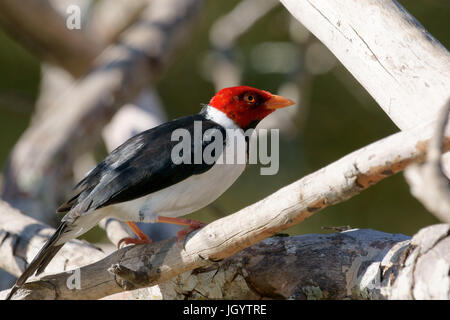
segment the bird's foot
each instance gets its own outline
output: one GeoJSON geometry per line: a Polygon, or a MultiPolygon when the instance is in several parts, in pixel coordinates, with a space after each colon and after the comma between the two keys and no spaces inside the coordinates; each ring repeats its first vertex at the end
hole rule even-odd
{"type": "Polygon", "coordinates": [[[184,229],[177,232],[177,239],[176,241],[177,245],[180,249],[184,249],[184,247],[186,236],[195,230],[202,228],[207,225],[205,223],[195,220],[190,220],[189,219],[190,223],[187,228],[184,229]]]}
{"type": "Polygon", "coordinates": [[[152,243],[152,241],[151,239],[147,237],[146,239],[138,239],[130,237],[125,237],[127,238],[122,238],[118,243],[117,247],[120,249],[122,245],[123,244],[127,245],[134,244],[132,245],[148,244],[152,243]]]}
{"type": "Polygon", "coordinates": [[[177,233],[177,244],[180,249],[184,249],[184,243],[186,236],[190,233],[195,230],[203,227],[207,225],[206,224],[200,221],[183,218],[174,218],[170,217],[158,216],[156,222],[161,223],[175,224],[178,225],[186,226],[188,227],[178,232],[177,233]]]}
{"type": "Polygon", "coordinates": [[[152,243],[152,240],[142,231],[141,231],[133,221],[127,221],[126,223],[131,229],[138,237],[138,239],[129,237],[124,238],[119,241],[117,247],[120,248],[123,243],[126,245],[132,244],[136,245],[141,244],[148,244],[152,243]]]}

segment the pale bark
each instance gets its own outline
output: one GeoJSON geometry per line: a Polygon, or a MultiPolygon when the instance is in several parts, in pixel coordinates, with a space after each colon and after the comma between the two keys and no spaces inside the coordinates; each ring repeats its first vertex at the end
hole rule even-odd
{"type": "Polygon", "coordinates": [[[450,224],[450,180],[444,171],[442,160],[443,156],[443,147],[444,143],[445,129],[448,124],[450,112],[450,99],[446,105],[442,108],[433,137],[429,143],[426,160],[424,164],[414,164],[405,169],[405,176],[411,188],[411,193],[423,203],[425,207],[439,219],[450,224]]]}
{"type": "MultiPolygon", "coordinates": [[[[272,237],[252,246],[233,256],[219,262],[203,261],[202,266],[165,281],[158,276],[163,273],[164,257],[171,240],[160,243],[156,246],[127,247],[100,261],[79,270],[81,285],[79,289],[69,289],[66,284],[72,273],[68,272],[44,277],[36,282],[26,284],[15,297],[21,299],[98,299],[115,292],[158,284],[154,286],[112,295],[107,299],[372,299],[450,299],[450,278],[448,272],[450,265],[450,227],[443,224],[424,228],[412,238],[398,234],[389,234],[377,231],[356,229],[334,234],[315,234],[292,237],[272,237]],[[120,265],[112,265],[113,272],[105,271],[120,258],[120,265]]],[[[8,292],[2,291],[0,298],[8,292]]]]}
{"type": "Polygon", "coordinates": [[[46,0],[24,0],[20,1],[10,0],[4,0],[0,2],[0,23],[8,33],[12,34],[17,39],[32,52],[36,54],[39,58],[56,64],[69,71],[73,76],[77,77],[83,74],[90,66],[102,49],[94,40],[81,30],[70,30],[66,25],[66,17],[60,15],[50,2],[46,0]]]}
{"type": "Polygon", "coordinates": [[[412,16],[396,0],[280,0],[290,13],[330,49],[333,53],[377,102],[400,129],[408,129],[435,119],[440,109],[450,96],[450,53],[412,16]]]}
{"type": "Polygon", "coordinates": [[[450,299],[450,278],[448,272],[450,265],[450,238],[448,225],[435,225],[423,229],[411,239],[401,234],[389,234],[372,230],[349,230],[342,233],[328,234],[314,234],[291,237],[275,237],[269,238],[247,249],[208,268],[196,270],[182,274],[158,286],[122,293],[129,298],[196,299],[367,299],[375,300],[384,299],[450,299]],[[435,269],[430,266],[440,265],[435,269]]]}
{"type": "Polygon", "coordinates": [[[86,22],[87,32],[91,37],[104,44],[108,44],[117,40],[121,33],[134,23],[152,0],[118,0],[112,1],[106,0],[102,0],[97,2],[93,9],[88,21],[86,22]]]}
{"type": "MultiPolygon", "coordinates": [[[[0,267],[13,275],[18,276],[22,273],[26,265],[31,261],[54,231],[55,229],[35,220],[25,215],[5,202],[0,201],[0,267]]],[[[68,270],[88,264],[101,259],[105,254],[99,249],[84,241],[76,240],[72,240],[67,243],[53,260],[47,269],[46,273],[60,272],[64,270],[68,270]]]]}

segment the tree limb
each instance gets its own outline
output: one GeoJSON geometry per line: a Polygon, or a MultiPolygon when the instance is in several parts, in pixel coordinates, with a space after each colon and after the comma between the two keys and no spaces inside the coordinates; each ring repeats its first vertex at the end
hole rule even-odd
{"type": "Polygon", "coordinates": [[[442,163],[442,157],[446,126],[449,120],[450,110],[450,99],[442,109],[438,119],[435,132],[429,144],[426,161],[424,164],[415,164],[407,168],[404,174],[411,188],[411,193],[424,204],[424,206],[438,218],[443,221],[450,223],[450,180],[445,174],[442,163]]]}
{"type": "Polygon", "coordinates": [[[94,60],[101,51],[101,47],[81,30],[69,30],[66,26],[65,18],[58,13],[49,1],[45,0],[25,0],[21,1],[9,0],[4,0],[0,2],[0,22],[7,32],[13,35],[26,47],[36,54],[41,59],[55,63],[67,70],[75,77],[82,75],[89,67],[94,60]]]}
{"type": "Polygon", "coordinates": [[[450,89],[450,53],[412,16],[396,0],[280,0],[289,11],[295,17],[333,52],[342,63],[377,102],[399,128],[404,129],[413,128],[418,125],[435,119],[441,107],[448,100],[450,89]]]}
{"type": "MultiPolygon", "coordinates": [[[[0,267],[13,275],[18,276],[23,272],[27,263],[31,261],[55,230],[55,229],[45,225],[25,215],[5,202],[0,201],[0,267]]],[[[74,240],[69,242],[61,249],[61,253],[57,255],[49,266],[46,272],[59,272],[62,270],[68,270],[91,263],[104,257],[104,253],[99,249],[86,242],[78,240],[74,240]]]]}
{"type": "Polygon", "coordinates": [[[91,37],[102,43],[107,44],[116,41],[120,34],[139,18],[140,14],[145,10],[145,7],[153,0],[119,0],[113,1],[104,0],[100,1],[97,1],[92,11],[90,18],[86,23],[87,31],[91,37]]]}
{"type": "MultiPolygon", "coordinates": [[[[331,1],[323,8],[315,1],[281,0],[300,20],[328,46],[375,98],[401,129],[419,127],[401,132],[361,149],[310,175],[299,180],[257,203],[231,215],[214,222],[197,232],[190,235],[186,244],[186,250],[181,250],[170,240],[148,245],[124,248],[98,262],[81,268],[83,285],[81,290],[69,290],[66,285],[67,273],[48,276],[29,284],[19,291],[20,298],[40,297],[63,298],[76,296],[86,298],[98,297],[138,286],[148,286],[165,282],[175,276],[200,267],[207,267],[275,233],[302,221],[322,209],[351,197],[384,178],[404,169],[411,162],[423,159],[426,145],[432,133],[432,124],[418,126],[418,124],[435,119],[436,110],[449,95],[449,53],[435,40],[396,2],[371,1],[372,6],[363,1],[346,4],[331,1]],[[412,38],[420,42],[420,47],[411,47],[406,39],[412,38]],[[372,37],[374,27],[387,38],[372,37]],[[395,48],[395,56],[387,53],[386,43],[395,48]],[[334,19],[333,12],[339,12],[338,19],[334,19]],[[105,271],[110,266],[114,276],[105,271]],[[399,36],[400,40],[392,39],[393,35],[399,36]],[[357,9],[358,17],[351,15],[357,9]],[[367,17],[374,20],[367,24],[367,17]],[[405,105],[410,110],[405,113],[405,105]],[[54,287],[59,289],[56,293],[54,287]]],[[[445,246],[440,251],[448,262],[448,225],[444,231],[433,243],[445,246]]],[[[406,257],[406,267],[410,266],[413,282],[417,279],[415,273],[418,253],[406,257]]],[[[447,133],[442,149],[448,152],[450,145],[447,133]]],[[[109,105],[113,110],[117,102],[113,90],[106,91],[112,95],[113,103],[109,105]]],[[[404,287],[404,279],[408,279],[408,274],[396,282],[398,287],[404,287]]],[[[25,179],[31,180],[35,186],[36,179],[26,171],[25,179]]],[[[89,120],[81,111],[77,118],[84,122],[89,120]]],[[[448,264],[438,271],[448,276],[448,264]]],[[[420,246],[427,254],[429,241],[420,246]]],[[[102,70],[107,76],[104,81],[112,77],[109,70],[102,70]]],[[[88,101],[73,96],[84,106],[88,101]]],[[[73,127],[68,130],[71,138],[76,133],[73,127]]],[[[68,160],[57,152],[57,160],[68,160]]],[[[108,88],[118,88],[111,83],[105,83],[108,88]]],[[[38,166],[41,175],[46,166],[38,166]]],[[[39,164],[39,155],[32,160],[39,164]]],[[[69,143],[78,140],[69,138],[69,143]]],[[[411,297],[419,296],[415,291],[411,297]]],[[[88,129],[83,135],[92,132],[88,129]]],[[[95,117],[95,112],[88,115],[95,117]]],[[[54,152],[49,155],[54,159],[54,152]]],[[[120,48],[115,48],[120,54],[120,48]]],[[[96,99],[94,105],[100,102],[96,99]]]]}
{"type": "Polygon", "coordinates": [[[266,239],[208,268],[198,269],[180,275],[156,287],[141,289],[126,293],[129,298],[152,299],[156,296],[165,299],[347,299],[449,299],[450,289],[448,271],[450,267],[450,241],[448,225],[435,225],[423,229],[411,239],[401,234],[389,234],[372,230],[349,230],[342,233],[328,234],[314,234],[291,237],[274,237],[266,239]],[[443,267],[431,273],[426,264],[435,266],[437,262],[443,267]]]}
{"type": "Polygon", "coordinates": [[[209,61],[208,66],[205,70],[213,83],[216,91],[226,87],[238,85],[241,81],[242,69],[235,60],[233,50],[236,45],[237,40],[244,34],[259,20],[279,4],[278,0],[259,1],[257,0],[243,0],[236,5],[231,11],[218,18],[210,28],[209,37],[212,49],[209,55],[209,61]]]}
{"type": "MultiPolygon", "coordinates": [[[[114,254],[116,259],[120,257],[120,262],[112,264],[108,271],[102,268],[112,263],[111,256],[97,263],[80,269],[81,289],[68,289],[66,283],[70,273],[47,276],[36,282],[26,284],[17,298],[26,299],[90,299],[102,297],[106,292],[128,290],[146,286],[150,282],[160,285],[121,294],[120,298],[159,299],[313,299],[448,299],[450,295],[450,280],[448,272],[450,268],[450,225],[435,225],[423,229],[411,239],[403,235],[356,229],[334,234],[315,234],[292,237],[273,237],[262,241],[223,261],[207,263],[202,267],[184,273],[166,282],[158,277],[158,268],[163,273],[161,261],[156,258],[166,251],[169,240],[159,244],[155,250],[144,250],[138,247],[128,247],[114,254]],[[442,265],[431,273],[429,265],[442,265]]],[[[0,298],[4,295],[5,291],[0,293],[0,298]]]]}

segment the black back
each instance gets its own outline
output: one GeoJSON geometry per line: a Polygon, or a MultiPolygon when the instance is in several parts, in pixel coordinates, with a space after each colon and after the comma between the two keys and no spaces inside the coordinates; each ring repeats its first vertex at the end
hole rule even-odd
{"type": "MultiPolygon", "coordinates": [[[[216,122],[206,119],[201,112],[200,114],[185,117],[168,122],[154,128],[142,132],[131,138],[113,151],[88,174],[75,188],[78,189],[78,194],[60,207],[57,212],[67,212],[74,206],[80,204],[81,213],[92,209],[96,209],[113,204],[133,200],[180,182],[193,175],[205,172],[215,164],[200,163],[194,164],[194,154],[200,150],[194,150],[194,121],[201,121],[202,135],[207,129],[219,130],[222,134],[224,147],[226,140],[226,130],[216,122]],[[191,138],[191,163],[175,164],[171,158],[172,149],[180,141],[171,141],[172,132],[180,127],[189,131],[191,138]]],[[[201,152],[215,140],[210,141],[201,141],[201,152]]],[[[224,148],[220,152],[214,155],[215,160],[219,157],[224,148]]]]}

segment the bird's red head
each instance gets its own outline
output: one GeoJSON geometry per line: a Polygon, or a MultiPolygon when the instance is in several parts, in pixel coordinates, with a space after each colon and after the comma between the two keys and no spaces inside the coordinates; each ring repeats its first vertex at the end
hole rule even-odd
{"type": "Polygon", "coordinates": [[[244,129],[255,127],[257,123],[276,110],[276,109],[286,107],[295,103],[292,100],[272,94],[269,92],[246,86],[237,86],[222,89],[213,97],[209,103],[209,105],[223,112],[238,125],[244,129]]]}

